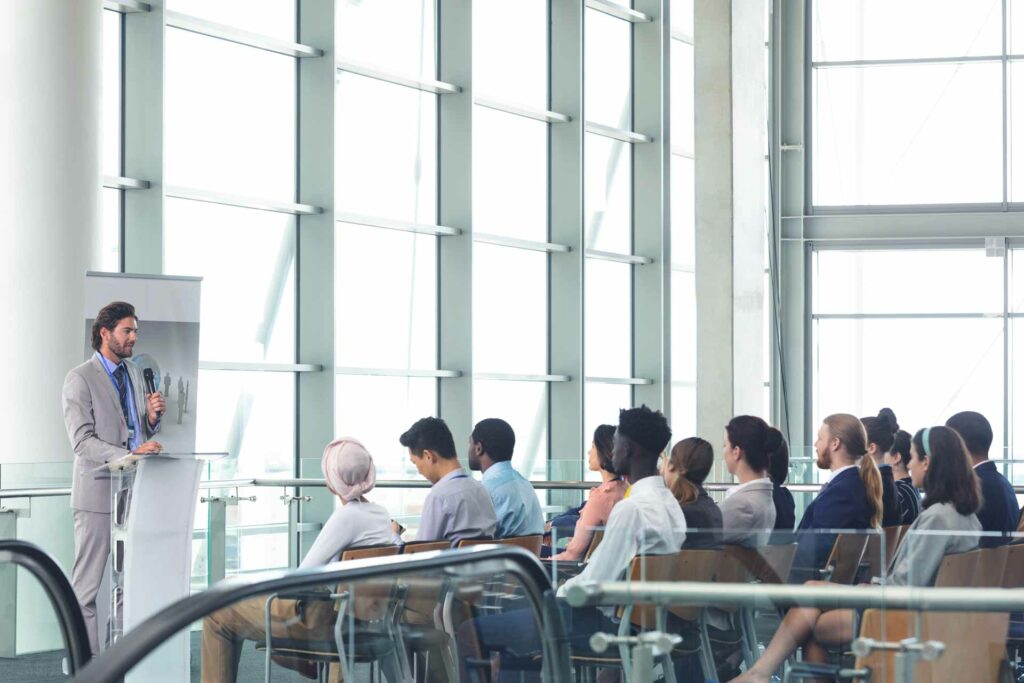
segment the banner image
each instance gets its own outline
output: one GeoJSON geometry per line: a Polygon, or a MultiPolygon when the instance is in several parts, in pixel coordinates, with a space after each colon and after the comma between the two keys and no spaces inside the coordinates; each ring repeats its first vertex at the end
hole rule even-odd
{"type": "Polygon", "coordinates": [[[198,365],[200,322],[200,278],[195,278],[90,272],[86,274],[84,319],[85,359],[94,353],[90,343],[92,326],[99,309],[113,301],[124,301],[133,305],[139,318],[139,332],[131,360],[143,370],[151,370],[156,388],[166,399],[166,413],[162,416],[160,431],[155,437],[167,453],[192,453],[196,445],[196,419],[198,407],[198,365]]]}

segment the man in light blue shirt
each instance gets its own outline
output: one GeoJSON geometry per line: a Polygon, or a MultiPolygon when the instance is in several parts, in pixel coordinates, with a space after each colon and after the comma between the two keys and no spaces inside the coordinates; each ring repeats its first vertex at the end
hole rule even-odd
{"type": "Polygon", "coordinates": [[[488,418],[478,422],[470,436],[468,460],[471,471],[483,471],[482,482],[490,495],[497,518],[496,538],[542,534],[544,525],[543,514],[536,494],[531,484],[512,467],[511,461],[515,444],[515,435],[510,425],[502,419],[488,418]]]}

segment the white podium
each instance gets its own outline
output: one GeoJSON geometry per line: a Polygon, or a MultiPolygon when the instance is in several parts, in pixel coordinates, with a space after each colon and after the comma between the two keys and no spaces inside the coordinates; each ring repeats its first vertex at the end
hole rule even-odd
{"type": "MultiPolygon", "coordinates": [[[[202,466],[206,461],[226,456],[221,453],[161,453],[142,457],[130,456],[107,465],[111,479],[112,508],[109,643],[114,643],[126,632],[172,603],[189,596],[192,552],[192,533],[202,466]]],[[[189,634],[186,630],[170,639],[136,666],[127,678],[128,681],[166,681],[176,683],[189,680],[190,662],[189,634]]]]}

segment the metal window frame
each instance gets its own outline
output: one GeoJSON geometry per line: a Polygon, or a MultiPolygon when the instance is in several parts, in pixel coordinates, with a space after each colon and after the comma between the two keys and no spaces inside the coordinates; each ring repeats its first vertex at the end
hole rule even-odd
{"type": "MultiPolygon", "coordinates": [[[[586,7],[608,15],[628,22],[632,24],[649,23],[653,21],[652,16],[645,13],[617,3],[610,0],[586,0],[586,7]]],[[[638,2],[634,2],[634,5],[641,4],[638,2]]]]}
{"type": "Polygon", "coordinates": [[[500,99],[478,95],[473,99],[476,105],[519,116],[547,123],[568,123],[572,119],[568,115],[548,110],[543,110],[504,101],[500,99]]]}
{"type": "Polygon", "coordinates": [[[335,222],[367,226],[435,236],[457,236],[462,234],[462,229],[438,225],[418,223],[390,218],[345,212],[335,212],[335,222]]]}
{"type": "Polygon", "coordinates": [[[461,86],[440,80],[420,78],[403,74],[384,68],[347,60],[336,60],[335,65],[338,72],[350,73],[438,95],[456,95],[464,91],[461,86]]]}
{"type": "Polygon", "coordinates": [[[631,144],[645,144],[653,142],[653,137],[630,130],[613,127],[591,121],[586,121],[586,132],[589,133],[613,139],[631,144]]]}
{"type": "Polygon", "coordinates": [[[142,13],[151,11],[152,8],[150,4],[141,0],[104,0],[104,9],[118,12],[123,14],[132,13],[142,13]]]}
{"type": "Polygon", "coordinates": [[[421,378],[454,379],[462,377],[463,372],[452,370],[430,369],[373,368],[358,366],[340,366],[335,368],[335,375],[362,376],[403,377],[421,378]]]}
{"type": "Polygon", "coordinates": [[[174,11],[164,11],[166,26],[214,38],[295,58],[318,58],[324,55],[324,50],[312,46],[280,39],[174,11]]]}
{"type": "Polygon", "coordinates": [[[105,175],[103,178],[103,188],[122,190],[132,190],[149,189],[151,185],[150,181],[120,176],[113,176],[105,175]]]}
{"type": "Polygon", "coordinates": [[[319,206],[261,198],[248,197],[189,187],[166,185],[163,192],[167,197],[265,211],[299,216],[314,215],[323,213],[323,208],[319,206]]]}
{"type": "Polygon", "coordinates": [[[488,233],[473,232],[473,242],[519,249],[550,253],[568,253],[573,250],[569,245],[523,239],[488,233]]]}

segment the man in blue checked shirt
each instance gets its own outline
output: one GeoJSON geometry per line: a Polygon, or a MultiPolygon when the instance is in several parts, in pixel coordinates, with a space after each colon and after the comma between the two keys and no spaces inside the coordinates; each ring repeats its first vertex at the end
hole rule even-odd
{"type": "Polygon", "coordinates": [[[515,445],[515,435],[513,429],[506,421],[496,418],[487,418],[477,423],[469,439],[468,463],[471,470],[483,472],[482,482],[491,497],[497,518],[496,538],[542,534],[544,525],[543,514],[536,494],[531,484],[512,466],[511,461],[515,445]]]}

